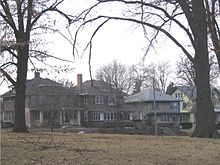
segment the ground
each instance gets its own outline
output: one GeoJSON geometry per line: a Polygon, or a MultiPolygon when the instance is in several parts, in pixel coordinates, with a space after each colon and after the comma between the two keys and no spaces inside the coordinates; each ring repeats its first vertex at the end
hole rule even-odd
{"type": "Polygon", "coordinates": [[[188,136],[157,136],[135,135],[98,134],[86,134],[68,133],[56,132],[50,133],[46,132],[14,133],[7,129],[5,130],[1,130],[1,165],[29,165],[33,164],[52,165],[63,165],[82,164],[86,165],[90,164],[99,165],[105,164],[113,165],[118,164],[123,165],[136,164],[140,165],[144,164],[151,165],[171,165],[175,164],[182,165],[198,165],[202,164],[211,165],[219,164],[220,160],[220,139],[207,139],[191,138],[188,136]]]}

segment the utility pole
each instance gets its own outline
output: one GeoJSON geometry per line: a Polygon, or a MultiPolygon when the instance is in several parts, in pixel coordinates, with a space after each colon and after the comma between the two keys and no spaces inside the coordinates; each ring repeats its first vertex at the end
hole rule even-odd
{"type": "Polygon", "coordinates": [[[155,76],[154,74],[153,81],[153,103],[154,117],[154,121],[155,133],[156,137],[158,135],[157,122],[157,117],[156,102],[155,87],[155,76]]]}

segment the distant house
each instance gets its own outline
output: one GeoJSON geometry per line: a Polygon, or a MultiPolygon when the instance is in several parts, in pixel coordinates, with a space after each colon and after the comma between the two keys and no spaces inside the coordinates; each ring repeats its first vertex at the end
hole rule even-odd
{"type": "MultiPolygon", "coordinates": [[[[41,78],[39,73],[35,73],[35,77],[31,80],[27,80],[26,85],[25,115],[26,119],[26,124],[30,127],[41,127],[53,125],[53,127],[68,126],[75,126],[98,127],[113,127],[117,126],[118,121],[125,118],[119,115],[121,110],[120,106],[123,102],[123,97],[117,98],[116,94],[116,90],[112,88],[110,84],[103,81],[91,80],[82,83],[82,75],[80,74],[77,75],[77,85],[71,88],[67,88],[56,82],[49,79],[41,78]]],[[[14,123],[15,105],[15,90],[11,88],[11,90],[2,95],[3,101],[3,122],[7,122],[14,123]]]]}
{"type": "MultiPolygon", "coordinates": [[[[81,125],[80,119],[80,115],[82,112],[82,105],[80,105],[80,97],[75,93],[67,88],[63,87],[58,83],[49,79],[45,79],[41,78],[39,73],[35,73],[35,78],[31,79],[32,80],[27,80],[26,85],[26,93],[25,108],[25,112],[26,124],[31,127],[38,127],[53,124],[54,126],[58,126],[67,124],[76,125],[81,125]]],[[[11,90],[2,95],[3,101],[3,122],[14,122],[15,106],[15,90],[11,88],[11,90]]]]}
{"type": "MultiPolygon", "coordinates": [[[[174,86],[168,90],[167,93],[174,97],[178,98],[181,100],[180,103],[180,111],[181,115],[180,122],[183,127],[190,128],[195,128],[196,121],[195,117],[196,111],[196,88],[191,86],[174,86]]],[[[216,88],[211,88],[212,100],[215,108],[216,116],[217,114],[216,121],[218,123],[220,123],[219,111],[220,107],[220,93],[218,89],[216,88]]]]}
{"type": "Polygon", "coordinates": [[[120,107],[123,102],[123,96],[119,97],[116,94],[116,89],[112,88],[111,84],[108,83],[103,81],[97,80],[93,80],[85,81],[83,84],[80,75],[78,75],[78,85],[79,93],[83,100],[84,116],[84,121],[83,125],[89,127],[115,127],[119,124],[117,123],[125,118],[119,115],[121,111],[120,107]]]}
{"type": "Polygon", "coordinates": [[[125,104],[123,109],[130,114],[130,120],[141,120],[139,121],[147,120],[154,121],[155,119],[155,112],[156,114],[156,119],[158,124],[163,125],[178,125],[179,123],[180,105],[179,107],[180,100],[164,93],[159,92],[155,90],[155,94],[153,89],[147,89],[128,97],[125,101],[125,104]]]}

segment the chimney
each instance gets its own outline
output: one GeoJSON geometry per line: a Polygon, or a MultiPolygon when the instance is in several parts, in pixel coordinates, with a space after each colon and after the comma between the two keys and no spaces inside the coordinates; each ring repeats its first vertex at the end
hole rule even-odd
{"type": "Polygon", "coordinates": [[[77,74],[77,87],[80,94],[82,91],[82,74],[77,74]]]}
{"type": "Polygon", "coordinates": [[[35,78],[39,78],[40,76],[40,72],[35,72],[35,78]]]}

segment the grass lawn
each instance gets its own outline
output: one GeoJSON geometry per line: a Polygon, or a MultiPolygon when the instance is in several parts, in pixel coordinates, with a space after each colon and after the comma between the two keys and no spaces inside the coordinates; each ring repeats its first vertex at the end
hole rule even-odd
{"type": "Polygon", "coordinates": [[[220,165],[220,139],[202,139],[179,136],[168,136],[164,137],[160,136],[128,135],[100,134],[86,134],[64,133],[57,132],[53,133],[42,132],[40,133],[13,133],[9,130],[1,130],[1,165],[29,165],[33,164],[46,165],[75,165],[82,164],[86,165],[90,164],[99,165],[105,165],[109,164],[116,165],[143,165],[141,164],[153,165],[220,165]]]}

